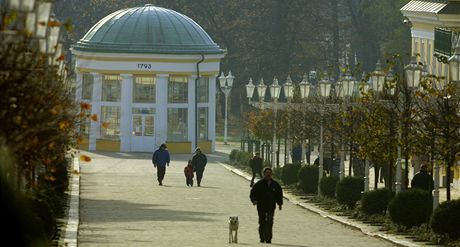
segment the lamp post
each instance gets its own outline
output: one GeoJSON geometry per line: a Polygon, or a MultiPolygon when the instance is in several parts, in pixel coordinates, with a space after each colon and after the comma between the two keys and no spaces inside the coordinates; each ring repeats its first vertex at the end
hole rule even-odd
{"type": "MultiPolygon", "coordinates": [[[[303,121],[302,125],[304,129],[303,134],[305,131],[305,124],[306,114],[305,112],[306,106],[305,106],[307,98],[308,98],[311,90],[311,84],[308,80],[307,78],[308,78],[307,74],[305,73],[302,80],[299,84],[300,93],[301,95],[302,101],[304,105],[303,110],[304,108],[303,115],[303,121]]],[[[302,161],[304,160],[303,157],[305,157],[304,150],[306,150],[305,144],[306,136],[303,136],[302,141],[302,161]]]]}
{"type": "MultiPolygon", "coordinates": [[[[382,103],[384,106],[388,107],[388,102],[384,96],[395,92],[394,88],[390,88],[384,83],[391,83],[394,79],[392,71],[387,74],[382,70],[382,65],[379,59],[376,64],[375,70],[370,74],[369,81],[371,87],[377,101],[382,103]]],[[[389,167],[389,171],[390,189],[391,191],[392,162],[390,162],[389,167]]],[[[365,166],[366,172],[366,176],[368,178],[369,170],[368,162],[366,159],[366,168],[365,166]]],[[[375,178],[374,183],[374,187],[377,187],[377,178],[375,178]]],[[[366,184],[365,186],[369,186],[369,181],[366,177],[366,184]]],[[[378,175],[377,167],[375,167],[375,174],[378,175]]],[[[391,126],[390,131],[391,133],[391,126]]]]}
{"type": "Polygon", "coordinates": [[[246,86],[246,94],[248,99],[248,103],[251,104],[251,100],[253,96],[255,89],[256,86],[253,83],[252,78],[250,78],[248,84],[246,86]]]}
{"type": "MultiPolygon", "coordinates": [[[[344,111],[348,111],[348,107],[352,97],[356,89],[357,82],[355,78],[351,73],[350,69],[347,64],[345,75],[344,73],[344,75],[338,83],[339,87],[339,97],[343,98],[344,106],[344,111]]],[[[345,171],[344,167],[345,153],[345,147],[343,138],[342,137],[341,148],[341,154],[339,172],[339,177],[341,180],[344,176],[345,171]]],[[[350,161],[352,157],[350,154],[350,161]]],[[[365,178],[368,178],[367,174],[365,178]]]]}
{"type": "Polygon", "coordinates": [[[227,76],[226,75],[225,77],[223,72],[221,72],[221,76],[219,78],[221,90],[222,90],[225,96],[225,110],[224,137],[224,144],[227,145],[227,121],[228,115],[227,117],[228,111],[228,96],[230,93],[232,88],[234,77],[234,75],[233,77],[230,70],[227,76]]]}
{"type": "Polygon", "coordinates": [[[276,127],[277,121],[277,104],[281,89],[281,87],[278,83],[278,81],[276,77],[275,76],[273,82],[270,86],[270,92],[272,99],[273,103],[274,119],[273,139],[272,156],[272,169],[273,167],[274,169],[276,160],[275,159],[277,151],[275,147],[277,147],[276,143],[277,141],[277,125],[276,127]]]}
{"type": "Polygon", "coordinates": [[[12,10],[16,10],[25,12],[33,10],[35,2],[35,0],[9,0],[8,3],[8,7],[12,10]]]}
{"type": "Polygon", "coordinates": [[[318,194],[320,194],[320,182],[322,178],[323,174],[324,153],[323,144],[323,121],[322,117],[323,113],[323,108],[325,104],[326,100],[330,95],[332,84],[326,71],[323,75],[323,79],[319,82],[319,88],[318,94],[320,98],[321,103],[320,112],[320,139],[319,148],[320,146],[319,155],[320,155],[318,171],[318,194]]]}
{"type": "MultiPolygon", "coordinates": [[[[395,81],[395,77],[392,69],[390,68],[387,74],[385,75],[386,95],[391,97],[393,100],[396,93],[396,85],[394,85],[395,81]]],[[[391,158],[390,157],[390,161],[388,164],[389,169],[388,170],[388,184],[387,182],[390,191],[394,190],[393,189],[393,162],[391,158]]],[[[394,118],[390,116],[391,120],[390,121],[390,136],[393,137],[394,135],[394,127],[395,125],[394,118]]],[[[391,113],[393,113],[393,108],[391,108],[391,113]]],[[[384,100],[385,102],[388,100],[384,100]]]]}
{"type": "Polygon", "coordinates": [[[261,77],[259,84],[255,87],[257,87],[257,90],[259,98],[260,109],[263,110],[264,106],[264,102],[266,90],[267,86],[264,83],[263,77],[262,79],[261,77]]]}
{"type": "MultiPolygon", "coordinates": [[[[287,100],[287,101],[288,106],[291,102],[293,95],[293,91],[294,87],[290,76],[289,74],[284,85],[283,86],[284,93],[287,100]]],[[[286,138],[288,142],[287,149],[286,147],[285,153],[287,153],[287,155],[285,155],[285,164],[288,163],[290,155],[289,155],[291,151],[291,145],[289,131],[290,133],[290,118],[289,116],[287,122],[288,120],[287,127],[288,125],[287,134],[287,138],[286,138]]]]}
{"type": "MultiPolygon", "coordinates": [[[[398,129],[398,147],[397,156],[396,181],[395,185],[396,193],[400,192],[402,188],[402,176],[401,172],[402,168],[401,160],[402,156],[401,143],[403,136],[403,129],[404,127],[404,135],[407,137],[408,126],[407,125],[408,114],[410,114],[410,94],[419,87],[422,73],[423,67],[418,64],[415,56],[412,56],[409,64],[404,67],[404,78],[403,82],[404,92],[404,98],[402,103],[401,100],[401,93],[398,98],[399,102],[403,104],[403,113],[398,129]],[[406,120],[403,127],[403,122],[402,120],[406,120]]],[[[406,151],[405,164],[405,177],[407,183],[408,177],[408,156],[406,151]]]]}

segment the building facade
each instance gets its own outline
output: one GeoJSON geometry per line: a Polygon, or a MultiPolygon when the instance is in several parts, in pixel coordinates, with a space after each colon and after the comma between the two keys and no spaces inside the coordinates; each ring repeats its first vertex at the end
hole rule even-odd
{"type": "Polygon", "coordinates": [[[215,148],[216,79],[220,69],[220,61],[226,52],[220,48],[198,24],[188,17],[172,10],[148,4],[144,6],[119,10],[105,17],[92,27],[71,49],[75,58],[76,80],[76,101],[88,103],[92,106],[86,114],[97,116],[81,122],[80,131],[84,138],[82,149],[130,152],[151,152],[165,142],[172,153],[191,153],[197,145],[205,151],[212,152],[215,148]]]}
{"type": "MultiPolygon", "coordinates": [[[[407,19],[407,23],[411,26],[412,55],[418,55],[418,61],[426,65],[427,73],[442,77],[449,78],[449,67],[446,60],[452,55],[455,47],[459,45],[460,29],[460,0],[412,0],[400,9],[402,13],[407,19]]],[[[456,187],[460,189],[460,166],[456,165],[454,168],[452,184],[456,187]]],[[[445,169],[441,169],[441,175],[445,180],[445,169]]],[[[448,182],[444,180],[443,184],[448,182]]]]}

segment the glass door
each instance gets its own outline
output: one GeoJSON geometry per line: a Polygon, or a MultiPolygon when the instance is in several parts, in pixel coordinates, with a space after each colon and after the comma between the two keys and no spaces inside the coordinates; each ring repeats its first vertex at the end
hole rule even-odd
{"type": "Polygon", "coordinates": [[[155,140],[154,135],[154,114],[134,113],[132,119],[132,132],[131,147],[131,151],[138,152],[153,152],[155,140]]]}

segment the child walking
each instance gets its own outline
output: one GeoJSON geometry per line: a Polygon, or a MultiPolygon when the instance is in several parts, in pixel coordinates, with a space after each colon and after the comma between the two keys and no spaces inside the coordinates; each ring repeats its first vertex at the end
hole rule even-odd
{"type": "Polygon", "coordinates": [[[186,178],[186,182],[187,186],[193,186],[193,178],[194,176],[192,162],[191,160],[188,160],[188,163],[184,169],[184,173],[186,178]]]}

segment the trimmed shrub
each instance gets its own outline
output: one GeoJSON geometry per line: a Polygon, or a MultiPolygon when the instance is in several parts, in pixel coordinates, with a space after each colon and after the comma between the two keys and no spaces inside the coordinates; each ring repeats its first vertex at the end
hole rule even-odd
{"type": "Polygon", "coordinates": [[[315,193],[317,192],[318,184],[318,167],[313,165],[305,165],[307,166],[302,166],[299,170],[298,174],[298,178],[300,181],[300,186],[302,190],[306,193],[315,193]]]}
{"type": "Polygon", "coordinates": [[[354,208],[356,204],[356,202],[360,200],[361,198],[361,193],[364,189],[364,179],[359,177],[344,177],[342,180],[337,183],[336,194],[337,200],[340,204],[344,204],[350,208],[354,208]]]}
{"type": "Polygon", "coordinates": [[[339,181],[339,177],[337,176],[325,176],[321,178],[320,183],[320,190],[322,195],[326,197],[333,198],[335,198],[337,182],[339,181]]]}
{"type": "Polygon", "coordinates": [[[388,207],[391,219],[394,223],[410,228],[415,226],[419,226],[423,224],[428,222],[432,212],[432,194],[424,190],[414,189],[409,190],[400,192],[391,200],[388,207]]]}
{"type": "Polygon", "coordinates": [[[30,198],[28,203],[31,207],[33,211],[36,215],[34,218],[41,227],[41,229],[46,237],[50,240],[54,238],[57,233],[56,217],[55,213],[52,208],[53,207],[52,202],[50,202],[51,198],[47,198],[46,195],[38,195],[38,197],[30,198]]]}
{"type": "Polygon", "coordinates": [[[235,149],[232,149],[229,155],[230,162],[231,161],[236,161],[237,159],[237,155],[238,157],[239,150],[235,149]]]}
{"type": "Polygon", "coordinates": [[[362,212],[366,214],[366,215],[385,214],[386,211],[389,203],[393,196],[393,193],[389,191],[389,190],[385,188],[380,188],[382,189],[379,189],[363,193],[361,200],[361,208],[362,212]]]}
{"type": "Polygon", "coordinates": [[[301,167],[300,163],[295,163],[293,164],[286,164],[286,165],[282,167],[281,174],[281,179],[283,183],[287,185],[292,184],[298,182],[298,173],[301,167]]]}
{"type": "Polygon", "coordinates": [[[460,221],[460,200],[453,200],[451,201],[446,201],[440,204],[435,210],[431,219],[430,225],[434,232],[442,234],[447,234],[453,240],[460,239],[460,228],[457,226],[460,221]]]}
{"type": "MultiPolygon", "coordinates": [[[[280,166],[279,168],[276,167],[272,168],[273,172],[273,174],[272,175],[274,179],[281,180],[282,173],[282,169],[280,166]]],[[[268,167],[271,167],[271,165],[268,165],[268,167]]]]}
{"type": "Polygon", "coordinates": [[[249,168],[249,162],[251,158],[251,154],[247,152],[239,152],[238,158],[238,162],[242,165],[244,166],[248,166],[249,168]]]}

